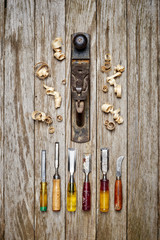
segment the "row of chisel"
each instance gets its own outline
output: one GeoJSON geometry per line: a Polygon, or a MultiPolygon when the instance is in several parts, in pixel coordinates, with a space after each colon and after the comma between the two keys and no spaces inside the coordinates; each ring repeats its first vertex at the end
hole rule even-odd
{"type": "MultiPolygon", "coordinates": [[[[101,169],[103,176],[100,182],[100,212],[108,212],[109,208],[109,181],[107,178],[107,173],[109,169],[109,148],[101,148],[101,169]]],[[[76,170],[76,150],[72,148],[68,148],[68,170],[70,173],[70,177],[67,190],[67,210],[70,212],[76,212],[76,186],[74,178],[74,174],[76,170]]],[[[83,184],[82,203],[82,210],[87,211],[91,210],[91,191],[89,179],[89,174],[91,171],[91,154],[83,154],[83,171],[85,174],[85,179],[83,184]]],[[[59,144],[57,141],[55,144],[55,159],[54,163],[55,169],[55,173],[53,177],[52,205],[52,211],[60,211],[61,207],[61,202],[60,177],[58,172],[59,164],[59,144]]],[[[46,170],[46,151],[42,149],[41,158],[41,179],[40,202],[40,211],[47,211],[47,193],[46,170]]],[[[124,158],[122,155],[117,160],[116,180],[115,185],[115,197],[114,202],[116,211],[120,211],[122,208],[122,191],[121,172],[122,162],[124,158]]]]}

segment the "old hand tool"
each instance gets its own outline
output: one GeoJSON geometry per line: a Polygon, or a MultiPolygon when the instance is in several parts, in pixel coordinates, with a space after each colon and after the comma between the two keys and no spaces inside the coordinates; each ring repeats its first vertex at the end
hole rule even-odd
{"type": "Polygon", "coordinates": [[[76,150],[72,148],[69,148],[68,151],[68,170],[70,173],[70,179],[68,184],[67,195],[67,210],[71,212],[77,211],[76,210],[76,186],[74,180],[74,173],[76,169],[76,150]]]}
{"type": "Polygon", "coordinates": [[[82,206],[82,210],[86,211],[90,210],[91,206],[91,193],[90,189],[89,174],[91,171],[91,154],[84,154],[83,157],[83,171],[85,174],[85,180],[83,186],[83,193],[82,206]]]}
{"type": "Polygon", "coordinates": [[[121,176],[121,172],[122,162],[124,158],[124,156],[120,156],[117,160],[116,178],[115,187],[115,209],[116,211],[120,211],[122,208],[122,187],[121,176]]]}
{"type": "Polygon", "coordinates": [[[72,118],[71,125],[72,141],[77,142],[81,142],[81,143],[89,141],[90,135],[89,131],[90,116],[89,106],[90,100],[90,35],[86,33],[76,33],[71,36],[72,41],[71,42],[71,114],[72,118]]]}
{"type": "Polygon", "coordinates": [[[60,211],[61,205],[61,199],[60,182],[60,177],[58,172],[59,164],[59,144],[57,141],[55,144],[55,159],[54,161],[55,173],[53,177],[53,184],[52,201],[52,210],[55,211],[60,211]]]}
{"type": "Polygon", "coordinates": [[[107,178],[107,173],[109,169],[109,149],[107,148],[102,148],[101,151],[101,170],[103,174],[103,177],[100,181],[100,211],[103,212],[108,212],[109,208],[109,180],[107,178]]]}
{"type": "Polygon", "coordinates": [[[47,211],[47,189],[46,174],[46,151],[44,150],[42,150],[41,155],[41,182],[40,197],[40,210],[43,211],[47,211]]]}

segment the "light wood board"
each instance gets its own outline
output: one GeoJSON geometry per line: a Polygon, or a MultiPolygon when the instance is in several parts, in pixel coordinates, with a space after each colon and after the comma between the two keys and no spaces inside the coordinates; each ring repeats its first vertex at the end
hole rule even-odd
{"type": "Polygon", "coordinates": [[[160,20],[159,0],[145,1],[122,0],[118,1],[108,0],[60,0],[25,1],[19,0],[0,2],[0,53],[1,57],[0,62],[0,239],[30,239],[48,239],[60,240],[67,239],[86,240],[139,239],[150,240],[160,239],[159,230],[159,142],[159,55],[160,43],[159,38],[160,20]],[[91,35],[91,58],[90,81],[91,85],[90,104],[90,139],[88,143],[78,144],[71,141],[71,93],[70,89],[71,57],[71,34],[77,32],[85,32],[91,35]],[[99,206],[100,180],[102,176],[100,169],[100,151],[101,147],[108,147],[110,151],[108,178],[110,182],[110,208],[108,213],[100,213],[99,206]],[[68,147],[77,148],[77,160],[75,178],[77,190],[77,209],[75,213],[67,212],[66,207],[67,186],[69,181],[68,164],[68,147]],[[91,191],[91,212],[82,212],[82,192],[84,177],[82,169],[83,153],[92,153],[92,170],[90,175],[91,191]],[[61,177],[61,211],[56,213],[52,211],[52,181],[55,170],[54,165],[55,141],[60,142],[60,162],[59,173],[61,177]],[[116,160],[121,155],[125,156],[122,166],[123,206],[121,213],[114,211],[114,188],[116,176],[116,160]],[[48,198],[48,209],[46,213],[40,212],[41,153],[42,148],[46,150],[47,156],[46,172],[47,176],[48,198]],[[116,125],[115,131],[110,132],[105,129],[104,123],[106,119],[113,120],[112,115],[108,115],[101,112],[101,105],[106,102],[113,104],[116,109],[120,107],[125,122],[121,125],[116,125]],[[122,98],[117,100],[113,87],[106,83],[106,77],[112,74],[114,67],[118,64],[125,66],[125,72],[116,81],[122,85],[122,98]],[[40,110],[52,116],[55,132],[52,136],[48,131],[49,126],[45,123],[35,122],[30,118],[33,110],[40,110]],[[39,61],[45,61],[51,67],[51,76],[45,80],[40,80],[35,76],[33,66],[39,61]],[[61,37],[63,41],[62,52],[66,53],[66,59],[61,62],[54,58],[51,43],[55,37],[61,37]],[[55,109],[53,96],[47,96],[43,87],[44,83],[55,88],[62,95],[62,104],[60,109],[55,109]],[[112,70],[106,74],[100,71],[106,53],[110,53],[112,57],[112,70]],[[104,85],[108,86],[109,92],[105,94],[101,90],[104,85]],[[63,116],[63,122],[58,122],[55,117],[59,114],[63,116]],[[62,80],[66,78],[66,85],[62,85],[62,80]]]}

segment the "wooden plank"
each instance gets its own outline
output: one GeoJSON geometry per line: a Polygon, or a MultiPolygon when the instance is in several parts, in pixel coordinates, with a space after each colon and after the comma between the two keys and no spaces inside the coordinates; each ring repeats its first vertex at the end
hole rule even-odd
{"type": "Polygon", "coordinates": [[[160,149],[160,3],[158,0],[158,9],[157,7],[158,15],[158,28],[157,32],[158,36],[157,34],[158,42],[158,58],[157,56],[158,64],[158,85],[159,87],[158,92],[158,96],[159,112],[158,110],[159,114],[158,124],[159,134],[159,149],[158,153],[159,165],[158,180],[159,184],[158,189],[159,190],[158,193],[158,239],[160,240],[160,155],[159,157],[160,149]]]}
{"type": "Polygon", "coordinates": [[[158,210],[157,206],[158,200],[158,88],[157,75],[158,71],[157,67],[157,51],[158,47],[157,36],[158,22],[157,24],[158,14],[158,1],[155,0],[151,1],[131,1],[127,2],[128,45],[128,160],[128,239],[157,239],[158,229],[157,231],[158,210]]]}
{"type": "MultiPolygon", "coordinates": [[[[65,60],[60,62],[53,57],[53,51],[51,45],[52,40],[57,37],[62,37],[64,43],[65,39],[65,1],[48,1],[44,0],[40,2],[36,0],[35,25],[35,63],[45,60],[51,68],[51,77],[43,81],[35,77],[35,110],[40,110],[52,116],[53,120],[53,125],[55,129],[55,133],[53,135],[48,133],[48,125],[41,123],[35,123],[35,239],[55,239],[60,240],[65,238],[65,86],[61,82],[65,77],[65,60]],[[52,211],[52,186],[53,176],[55,172],[54,165],[55,141],[60,142],[60,164],[59,173],[61,177],[61,211],[57,213],[52,211]],[[41,171],[41,150],[46,148],[47,160],[46,167],[48,195],[48,210],[45,214],[40,212],[40,193],[41,171]],[[62,97],[62,104],[60,109],[55,110],[53,96],[47,96],[43,87],[43,83],[49,86],[54,87],[56,91],[59,91],[62,97]],[[59,114],[63,116],[63,122],[57,122],[55,117],[59,114]]],[[[65,51],[65,45],[63,45],[62,50],[65,51]]]]}
{"type": "MultiPolygon", "coordinates": [[[[75,213],[67,212],[66,210],[66,239],[96,239],[96,1],[92,0],[86,1],[71,0],[67,0],[66,3],[66,76],[67,80],[66,95],[66,160],[68,153],[68,147],[74,147],[77,151],[77,157],[75,179],[77,190],[77,208],[75,213]],[[90,128],[91,139],[89,142],[85,143],[78,144],[71,141],[71,114],[70,81],[70,76],[71,46],[71,34],[75,33],[77,32],[85,32],[91,35],[91,66],[90,73],[91,73],[90,80],[91,86],[90,109],[91,113],[90,128]],[[84,174],[82,171],[83,153],[87,152],[92,154],[92,171],[90,175],[91,191],[91,212],[82,212],[82,191],[84,178],[84,174]]],[[[68,165],[68,161],[66,161],[66,192],[67,190],[67,185],[69,181],[68,165]]]]}
{"type": "Polygon", "coordinates": [[[3,157],[3,145],[4,133],[3,116],[4,118],[3,111],[4,92],[4,74],[3,70],[4,54],[4,9],[4,0],[0,5],[0,54],[1,58],[0,59],[0,213],[1,211],[0,220],[0,239],[4,239],[4,200],[3,202],[4,196],[4,188],[3,175],[4,177],[3,166],[4,162],[3,157]]]}
{"type": "Polygon", "coordinates": [[[34,6],[33,1],[24,1],[16,0],[7,2],[5,29],[5,90],[4,120],[5,126],[4,156],[5,166],[4,164],[5,173],[5,239],[34,239],[34,173],[33,169],[34,163],[34,125],[30,113],[33,109],[33,99],[34,89],[33,72],[32,68],[34,63],[34,6]]]}
{"type": "Polygon", "coordinates": [[[97,135],[97,210],[98,208],[97,217],[97,239],[126,239],[126,217],[127,195],[127,144],[127,82],[126,69],[127,65],[126,56],[126,0],[117,1],[107,0],[105,1],[97,1],[97,91],[97,124],[98,128],[97,135]],[[99,197],[100,193],[100,180],[102,177],[100,166],[100,148],[105,147],[109,148],[110,153],[108,177],[109,181],[110,201],[109,213],[101,213],[99,209],[100,199],[99,197]],[[116,160],[121,155],[126,156],[122,164],[122,178],[123,200],[123,207],[120,213],[114,210],[114,190],[116,175],[116,160]],[[106,114],[101,111],[101,105],[107,102],[111,104],[116,108],[120,108],[121,110],[120,114],[124,119],[124,123],[121,125],[116,124],[115,131],[111,132],[105,129],[104,122],[107,119],[114,122],[112,114],[106,114]],[[117,64],[121,64],[125,67],[125,71],[120,78],[116,79],[117,84],[121,84],[122,88],[122,98],[117,98],[114,92],[114,88],[107,83],[106,82],[106,77],[113,74],[114,68],[117,64]],[[107,73],[101,73],[101,66],[104,65],[104,57],[106,53],[110,53],[112,57],[111,63],[112,67],[111,71],[107,73]],[[107,85],[109,90],[108,93],[102,93],[102,86],[107,85]]]}

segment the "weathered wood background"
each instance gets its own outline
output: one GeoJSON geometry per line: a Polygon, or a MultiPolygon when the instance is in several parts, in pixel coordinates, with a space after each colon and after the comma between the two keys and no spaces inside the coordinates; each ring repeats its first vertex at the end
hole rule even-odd
{"type": "Polygon", "coordinates": [[[81,239],[86,240],[119,240],[123,239],[134,240],[153,240],[160,239],[159,200],[160,185],[159,180],[159,98],[159,47],[160,13],[158,0],[40,0],[19,0],[5,1],[1,0],[0,7],[0,127],[0,239],[13,240],[52,239],[57,240],[70,239],[77,240],[81,239]],[[70,72],[71,34],[80,31],[91,34],[91,141],[84,144],[71,143],[70,117],[70,72]],[[100,164],[100,147],[110,147],[110,169],[108,175],[110,183],[110,210],[106,215],[99,212],[100,164]],[[125,66],[125,71],[118,81],[122,84],[122,99],[116,99],[111,86],[107,94],[103,94],[101,89],[106,82],[106,74],[101,73],[100,68],[104,61],[105,52],[110,52],[112,56],[112,67],[120,63],[125,66]],[[77,211],[73,213],[66,212],[66,191],[69,178],[67,167],[67,147],[75,147],[77,151],[77,167],[75,178],[77,189],[77,211]],[[43,87],[43,82],[34,77],[33,66],[37,61],[46,61],[51,68],[51,77],[44,81],[47,85],[52,86],[61,93],[63,99],[61,108],[55,111],[52,97],[46,96],[43,87]],[[61,201],[61,211],[57,213],[52,212],[51,200],[52,196],[52,179],[54,172],[54,141],[60,141],[60,151],[61,201]],[[90,177],[92,196],[92,207],[90,212],[83,212],[81,208],[82,204],[82,190],[84,175],[82,171],[82,156],[84,152],[92,153],[92,170],[90,177]],[[47,149],[48,213],[41,213],[39,209],[40,180],[40,154],[42,149],[47,149]],[[116,127],[114,132],[106,131],[103,124],[107,116],[101,112],[101,105],[106,102],[111,102],[116,108],[121,107],[121,114],[124,118],[124,124],[116,127]],[[123,200],[123,208],[121,212],[114,212],[114,191],[116,160],[119,155],[124,155],[125,159],[122,166],[123,200]],[[30,114],[35,110],[45,111],[53,117],[56,132],[49,136],[47,126],[33,121],[30,114]],[[66,61],[58,62],[53,56],[51,41],[56,37],[62,37],[64,42],[63,49],[66,54],[66,61]],[[61,114],[64,120],[61,124],[56,121],[56,114],[61,114]],[[67,81],[66,87],[61,82],[65,77],[67,81]]]}

